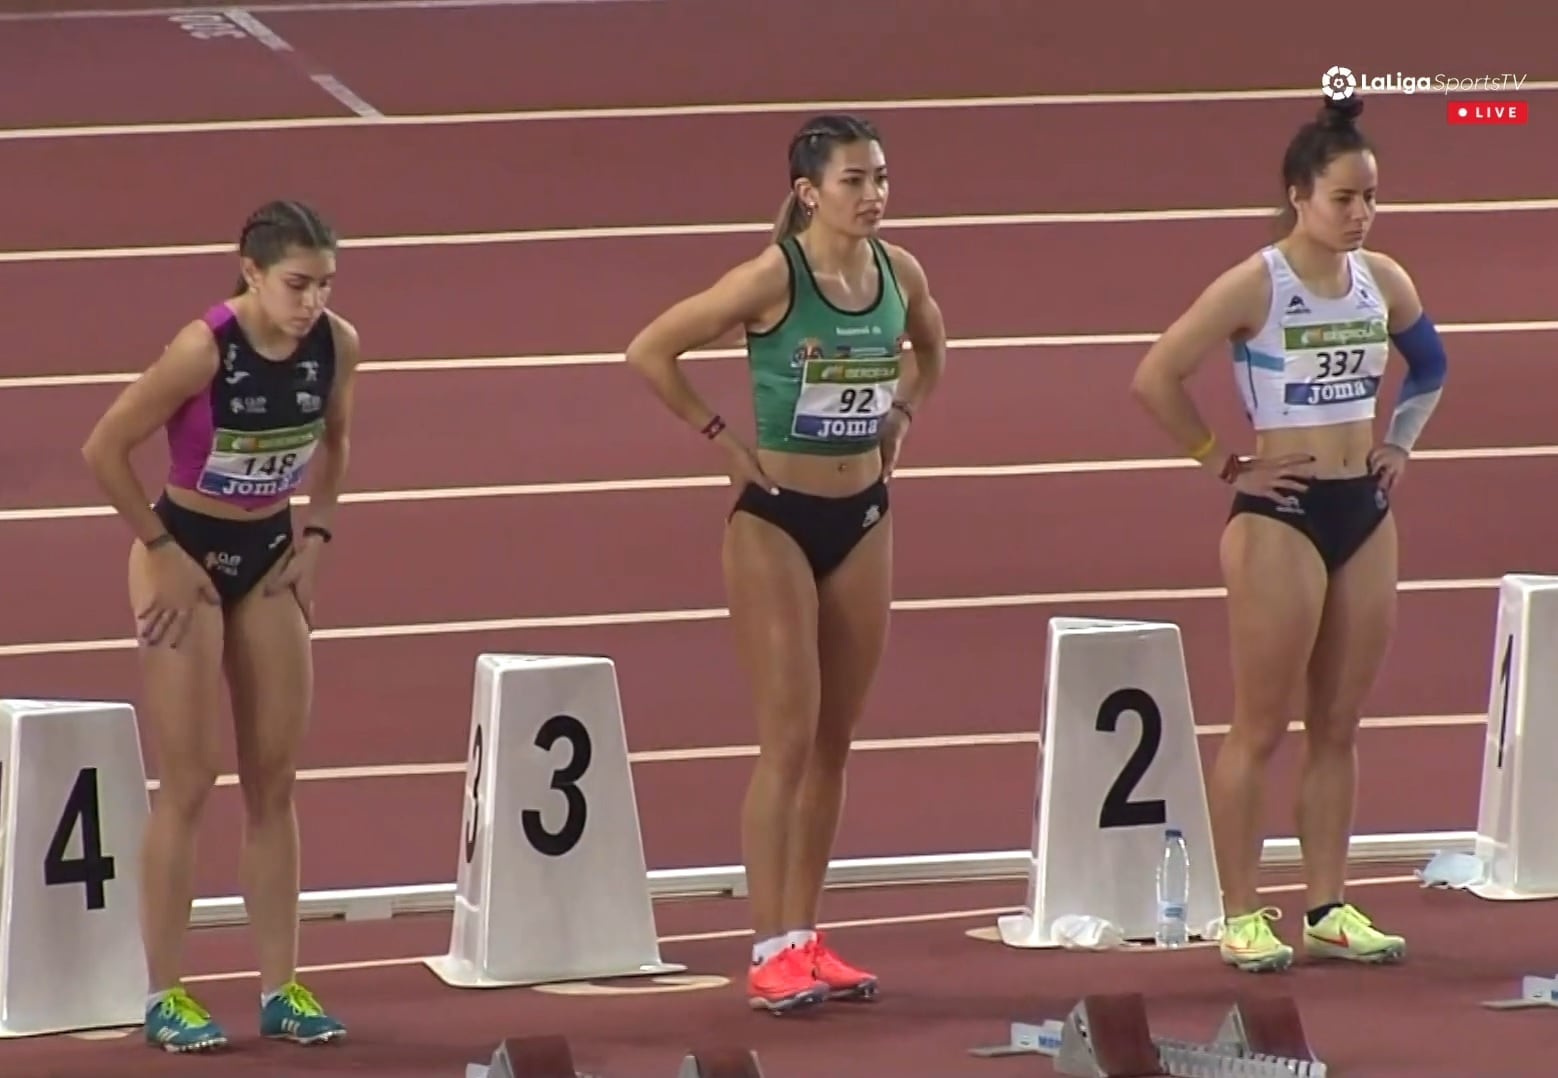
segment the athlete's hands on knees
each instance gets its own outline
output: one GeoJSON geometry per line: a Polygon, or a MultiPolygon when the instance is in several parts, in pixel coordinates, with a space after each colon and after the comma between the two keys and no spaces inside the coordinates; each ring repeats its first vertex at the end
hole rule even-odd
{"type": "Polygon", "coordinates": [[[321,540],[306,536],[301,542],[292,546],[283,561],[264,583],[263,592],[268,596],[280,594],[290,589],[297,601],[309,626],[313,626],[313,603],[321,540]]]}
{"type": "Polygon", "coordinates": [[[176,649],[187,634],[198,602],[220,605],[220,597],[205,570],[178,544],[170,542],[150,550],[151,601],[136,614],[140,627],[140,639],[151,647],[165,643],[176,649]]]}
{"type": "Polygon", "coordinates": [[[1307,454],[1289,454],[1275,458],[1231,457],[1225,468],[1223,477],[1242,493],[1268,498],[1281,504],[1297,505],[1297,496],[1306,490],[1313,475],[1314,457],[1307,454]]]}
{"type": "Polygon", "coordinates": [[[780,486],[765,474],[756,452],[726,429],[716,437],[715,442],[725,450],[728,458],[727,470],[737,490],[750,483],[771,494],[778,495],[780,486]]]}
{"type": "Polygon", "coordinates": [[[1386,443],[1371,451],[1368,460],[1370,472],[1378,479],[1380,488],[1388,493],[1399,480],[1406,466],[1408,459],[1408,453],[1400,447],[1386,443]]]}

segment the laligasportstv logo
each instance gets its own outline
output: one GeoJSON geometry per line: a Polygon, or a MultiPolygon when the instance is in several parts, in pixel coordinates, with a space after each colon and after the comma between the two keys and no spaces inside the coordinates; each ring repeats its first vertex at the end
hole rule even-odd
{"type": "Polygon", "coordinates": [[[1357,88],[1357,78],[1349,68],[1334,66],[1327,70],[1322,78],[1321,85],[1322,94],[1330,100],[1343,100],[1353,96],[1357,88]]]}

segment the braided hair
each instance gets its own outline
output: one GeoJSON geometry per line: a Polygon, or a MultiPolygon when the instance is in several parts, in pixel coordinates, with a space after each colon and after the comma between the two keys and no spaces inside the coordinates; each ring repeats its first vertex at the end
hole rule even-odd
{"type": "Polygon", "coordinates": [[[1290,231],[1296,222],[1296,212],[1287,193],[1295,189],[1300,198],[1307,198],[1313,190],[1314,182],[1336,158],[1352,152],[1373,151],[1372,144],[1355,124],[1364,107],[1363,99],[1354,94],[1341,100],[1326,99],[1316,118],[1301,127],[1291,139],[1282,159],[1284,202],[1278,224],[1283,231],[1290,231]]]}
{"type": "Polygon", "coordinates": [[[881,142],[878,132],[869,121],[847,114],[823,114],[809,120],[791,141],[788,152],[790,190],[778,214],[772,239],[779,242],[804,230],[809,220],[808,212],[795,191],[795,182],[803,177],[820,187],[824,171],[836,147],[861,142],[881,142]]]}
{"type": "MultiPolygon", "coordinates": [[[[251,260],[261,269],[267,269],[282,259],[292,247],[321,251],[333,251],[338,243],[334,231],[312,207],[296,200],[276,200],[265,204],[253,212],[244,224],[238,243],[238,254],[251,260]]],[[[240,272],[233,296],[241,296],[249,289],[244,276],[240,272]]]]}

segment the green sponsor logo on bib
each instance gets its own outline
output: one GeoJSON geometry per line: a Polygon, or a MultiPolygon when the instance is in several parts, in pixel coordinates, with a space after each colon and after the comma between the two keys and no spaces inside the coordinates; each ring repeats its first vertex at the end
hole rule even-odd
{"type": "Polygon", "coordinates": [[[1284,327],[1284,344],[1287,349],[1301,349],[1383,343],[1388,340],[1387,324],[1384,319],[1368,319],[1355,321],[1301,326],[1284,327]]]}
{"type": "Polygon", "coordinates": [[[287,451],[303,447],[316,440],[323,428],[323,420],[318,420],[303,426],[261,433],[221,429],[215,432],[215,452],[226,454],[261,454],[287,451]]]}
{"type": "Polygon", "coordinates": [[[868,362],[829,360],[809,360],[805,366],[804,381],[811,384],[832,384],[885,383],[896,379],[899,375],[899,362],[895,360],[887,362],[868,362]]]}

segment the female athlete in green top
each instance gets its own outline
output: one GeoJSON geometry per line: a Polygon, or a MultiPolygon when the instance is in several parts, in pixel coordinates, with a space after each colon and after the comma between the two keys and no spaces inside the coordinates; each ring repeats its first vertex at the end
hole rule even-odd
{"type": "Polygon", "coordinates": [[[881,142],[871,124],[851,116],[826,114],[807,123],[789,145],[791,189],[771,244],[703,291],[668,308],[634,339],[625,356],[669,409],[724,450],[739,494],[726,526],[722,559],[731,613],[757,713],[760,752],[743,807],[742,836],[756,942],[747,986],[751,1005],[777,1012],[828,998],[874,998],[877,979],[844,963],[816,936],[817,907],[842,804],[846,756],[884,647],[891,595],[891,531],[886,486],[910,423],[938,381],[946,355],[943,320],[918,262],[904,249],[877,239],[889,187],[881,142]],[[747,338],[757,445],[751,449],[695,394],[677,363],[680,353],[711,343],[740,326],[747,338]]]}

